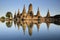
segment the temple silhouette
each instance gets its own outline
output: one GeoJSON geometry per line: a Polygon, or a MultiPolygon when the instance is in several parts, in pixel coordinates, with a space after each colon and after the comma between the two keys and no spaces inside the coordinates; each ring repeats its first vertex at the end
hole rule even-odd
{"type": "Polygon", "coordinates": [[[26,14],[25,4],[23,10],[21,14],[20,13],[19,8],[18,11],[17,15],[15,11],[14,19],[19,20],[17,19],[21,19],[24,20],[22,19],[27,20],[25,19],[29,20],[33,20],[38,19],[41,17],[40,14],[39,8],[38,7],[37,15],[34,15],[33,10],[32,4],[30,4],[28,10],[28,12],[26,14]]]}
{"type": "MultiPolygon", "coordinates": [[[[26,12],[26,10],[25,5],[24,5],[22,13],[21,14],[19,9],[18,8],[18,12],[17,14],[15,10],[14,19],[14,21],[19,21],[17,22],[22,21],[26,21],[27,22],[31,20],[32,21],[36,20],[42,22],[56,22],[54,21],[60,20],[60,15],[50,16],[50,14],[49,9],[46,16],[47,17],[43,17],[40,15],[40,11],[38,7],[37,13],[38,14],[34,15],[33,8],[32,4],[30,3],[28,10],[28,12],[26,12]]],[[[59,22],[60,22],[60,21],[59,21],[59,22]]]]}
{"type": "MultiPolygon", "coordinates": [[[[34,23],[37,27],[38,32],[40,29],[40,24],[42,23],[46,23],[47,25],[47,29],[49,29],[49,27],[50,23],[54,23],[55,24],[60,25],[60,15],[50,16],[50,14],[49,9],[46,16],[44,17],[43,18],[40,14],[40,11],[38,7],[37,13],[38,14],[34,15],[33,8],[32,4],[30,3],[28,10],[28,12],[26,12],[26,10],[25,5],[24,5],[22,13],[20,13],[20,9],[18,9],[18,13],[16,13],[16,10],[13,18],[12,18],[11,17],[6,19],[11,19],[13,20],[6,20],[5,18],[6,24],[6,25],[9,29],[11,27],[13,22],[11,21],[14,21],[15,28],[17,26],[19,31],[20,27],[22,27],[24,34],[25,34],[26,27],[28,27],[28,32],[31,37],[32,33],[33,25],[34,23]]],[[[1,20],[2,20],[2,19],[1,18],[1,20]]]]}

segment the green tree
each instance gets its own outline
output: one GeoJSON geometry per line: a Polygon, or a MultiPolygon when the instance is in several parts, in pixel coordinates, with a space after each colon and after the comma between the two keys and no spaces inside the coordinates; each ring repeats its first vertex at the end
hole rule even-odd
{"type": "Polygon", "coordinates": [[[5,17],[3,15],[0,19],[1,19],[1,22],[5,22],[5,17]]]}
{"type": "Polygon", "coordinates": [[[8,18],[12,17],[12,13],[11,12],[7,12],[6,15],[7,19],[8,18]]]}
{"type": "Polygon", "coordinates": [[[2,15],[1,19],[5,19],[4,15],[3,17],[2,15]]]}

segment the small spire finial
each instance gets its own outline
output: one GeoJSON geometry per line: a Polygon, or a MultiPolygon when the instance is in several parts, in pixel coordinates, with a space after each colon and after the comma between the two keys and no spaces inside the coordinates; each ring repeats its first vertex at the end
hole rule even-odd
{"type": "Polygon", "coordinates": [[[49,13],[49,8],[48,11],[49,13]]]}
{"type": "Polygon", "coordinates": [[[39,8],[38,6],[38,10],[39,12],[39,8]]]}
{"type": "Polygon", "coordinates": [[[15,10],[15,14],[16,16],[16,12],[15,10]]]}
{"type": "Polygon", "coordinates": [[[24,6],[23,10],[25,10],[25,3],[24,6]]]}

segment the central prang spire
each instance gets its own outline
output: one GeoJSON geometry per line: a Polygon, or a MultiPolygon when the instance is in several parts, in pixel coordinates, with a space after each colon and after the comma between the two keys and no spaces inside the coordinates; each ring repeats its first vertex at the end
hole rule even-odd
{"type": "Polygon", "coordinates": [[[32,4],[30,3],[29,7],[29,11],[32,11],[32,4]]]}

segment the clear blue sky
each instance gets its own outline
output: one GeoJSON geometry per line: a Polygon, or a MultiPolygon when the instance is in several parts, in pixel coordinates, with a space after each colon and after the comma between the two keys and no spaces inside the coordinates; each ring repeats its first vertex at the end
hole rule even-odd
{"type": "Polygon", "coordinates": [[[26,8],[26,13],[28,10],[29,4],[32,3],[33,7],[34,14],[36,14],[38,7],[40,8],[40,12],[41,16],[46,16],[48,10],[49,8],[51,16],[58,14],[60,14],[60,0],[0,0],[0,18],[1,16],[5,16],[5,14],[9,11],[13,13],[11,14],[14,14],[16,10],[17,13],[19,8],[21,13],[22,12],[24,4],[25,4],[26,8]]]}

